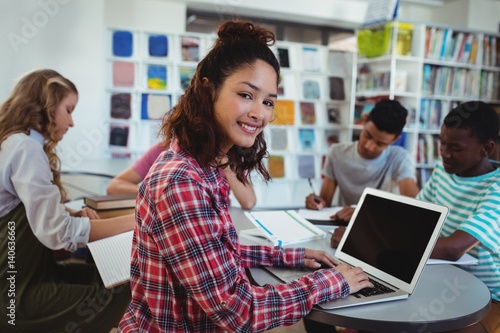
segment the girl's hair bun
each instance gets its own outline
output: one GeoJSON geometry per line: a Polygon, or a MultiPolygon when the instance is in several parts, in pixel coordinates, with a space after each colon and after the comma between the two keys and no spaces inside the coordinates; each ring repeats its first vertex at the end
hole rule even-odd
{"type": "Polygon", "coordinates": [[[271,31],[267,29],[254,24],[248,21],[238,20],[234,20],[232,21],[228,21],[222,24],[219,28],[217,32],[220,42],[224,44],[231,44],[235,42],[240,42],[243,40],[253,40],[261,43],[266,46],[272,46],[275,42],[275,35],[271,31]]]}

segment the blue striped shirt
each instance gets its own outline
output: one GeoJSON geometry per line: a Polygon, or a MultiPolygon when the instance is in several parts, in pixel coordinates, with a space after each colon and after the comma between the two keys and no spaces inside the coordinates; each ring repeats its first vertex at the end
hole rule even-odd
{"type": "Polygon", "coordinates": [[[493,299],[500,301],[500,168],[489,173],[474,177],[461,177],[446,172],[441,163],[437,164],[430,179],[416,197],[420,199],[444,205],[450,209],[441,233],[443,237],[449,236],[456,230],[461,230],[473,236],[478,240],[479,244],[467,252],[478,259],[478,265],[460,266],[472,273],[486,284],[491,291],[493,299]]]}

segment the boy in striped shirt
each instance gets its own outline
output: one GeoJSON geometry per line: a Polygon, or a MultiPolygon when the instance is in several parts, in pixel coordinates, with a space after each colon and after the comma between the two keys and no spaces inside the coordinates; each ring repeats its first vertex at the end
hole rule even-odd
{"type": "Polygon", "coordinates": [[[470,101],[457,106],[446,116],[441,127],[440,138],[440,151],[441,159],[434,169],[431,177],[416,197],[419,199],[444,205],[450,209],[440,237],[430,257],[451,260],[457,260],[466,252],[479,259],[478,265],[461,266],[484,282],[491,291],[492,301],[490,313],[479,323],[463,329],[459,332],[497,332],[500,328],[500,171],[490,162],[489,157],[494,150],[499,132],[499,117],[493,108],[487,104],[479,101],[470,101]]]}

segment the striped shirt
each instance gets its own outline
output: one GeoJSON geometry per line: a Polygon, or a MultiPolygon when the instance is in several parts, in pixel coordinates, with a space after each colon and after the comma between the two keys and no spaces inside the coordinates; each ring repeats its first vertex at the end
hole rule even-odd
{"type": "Polygon", "coordinates": [[[500,300],[500,168],[489,173],[474,177],[461,177],[446,172],[440,162],[434,170],[430,179],[417,196],[418,199],[437,203],[449,207],[449,212],[441,233],[445,237],[449,236],[456,230],[461,230],[473,236],[478,240],[479,244],[467,252],[478,259],[478,265],[460,266],[473,274],[485,283],[491,291],[493,299],[500,300]]]}
{"type": "Polygon", "coordinates": [[[261,332],[278,326],[291,325],[299,320],[311,310],[314,304],[346,296],[349,292],[349,286],[341,274],[333,269],[318,270],[289,284],[257,286],[251,284],[244,268],[270,265],[283,266],[295,266],[304,264],[304,248],[286,249],[275,247],[241,245],[229,214],[227,199],[229,185],[216,168],[201,167],[193,158],[180,149],[174,140],[170,148],[161,154],[152,167],[140,188],[136,208],[136,227],[134,233],[131,266],[131,280],[132,300],[119,326],[119,332],[261,332]]]}

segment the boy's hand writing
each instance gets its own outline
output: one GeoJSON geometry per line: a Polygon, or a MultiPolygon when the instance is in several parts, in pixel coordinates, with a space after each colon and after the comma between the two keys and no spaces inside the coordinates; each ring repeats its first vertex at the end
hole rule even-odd
{"type": "Polygon", "coordinates": [[[305,201],[305,205],[307,209],[318,210],[322,209],[322,208],[326,207],[326,203],[325,202],[322,198],[311,193],[311,194],[307,196],[305,201]]]}

